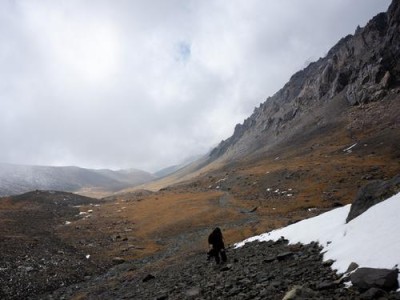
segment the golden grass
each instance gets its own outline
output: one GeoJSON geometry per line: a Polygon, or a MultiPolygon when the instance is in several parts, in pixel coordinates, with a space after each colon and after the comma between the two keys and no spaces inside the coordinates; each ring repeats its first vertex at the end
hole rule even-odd
{"type": "Polygon", "coordinates": [[[88,206],[79,207],[81,211],[93,210],[89,217],[75,221],[69,225],[61,226],[58,231],[60,237],[91,255],[95,261],[110,261],[111,257],[118,256],[130,260],[150,255],[163,249],[172,240],[182,234],[204,230],[204,237],[199,236],[197,240],[182,247],[193,252],[207,248],[206,240],[209,232],[218,224],[223,224],[240,220],[244,217],[237,208],[234,199],[230,199],[230,203],[226,206],[220,204],[220,199],[225,193],[213,190],[198,193],[182,192],[162,192],[148,197],[140,201],[131,199],[127,196],[121,197],[118,200],[106,203],[98,207],[88,206]],[[84,244],[77,244],[77,241],[85,240],[84,244]],[[101,249],[92,246],[101,244],[101,249]]]}

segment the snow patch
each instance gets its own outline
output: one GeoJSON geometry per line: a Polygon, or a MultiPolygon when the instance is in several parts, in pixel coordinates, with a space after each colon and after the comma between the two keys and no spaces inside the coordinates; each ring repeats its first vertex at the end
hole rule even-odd
{"type": "Polygon", "coordinates": [[[344,152],[351,152],[351,149],[355,147],[357,144],[356,142],[355,144],[354,144],[347,148],[342,151],[344,152]]]}
{"type": "Polygon", "coordinates": [[[391,269],[400,265],[400,240],[399,236],[400,228],[399,216],[400,212],[400,192],[398,194],[372,207],[361,215],[346,224],[346,219],[350,209],[350,205],[335,209],[320,215],[291,225],[286,227],[257,236],[252,237],[236,244],[235,247],[242,247],[246,242],[258,241],[279,240],[282,236],[289,240],[290,244],[301,243],[306,244],[316,241],[324,247],[324,261],[331,259],[335,261],[332,268],[343,274],[347,269],[351,262],[355,262],[361,267],[382,268],[391,269]]]}

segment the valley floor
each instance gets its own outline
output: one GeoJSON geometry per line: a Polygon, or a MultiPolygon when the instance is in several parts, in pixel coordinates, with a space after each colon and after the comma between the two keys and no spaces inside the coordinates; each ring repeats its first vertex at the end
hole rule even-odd
{"type": "MultiPolygon", "coordinates": [[[[244,160],[231,162],[185,181],[164,188],[157,192],[138,191],[119,194],[100,200],[59,192],[36,191],[19,196],[0,198],[0,299],[44,298],[43,295],[76,299],[96,299],[102,295],[112,296],[113,290],[119,298],[130,298],[151,292],[142,281],[146,275],[152,274],[157,278],[148,282],[148,287],[159,292],[164,291],[173,298],[193,293],[194,297],[211,299],[213,291],[222,297],[238,289],[237,298],[248,285],[256,284],[259,298],[263,288],[270,294],[274,280],[270,278],[267,284],[251,277],[249,282],[239,278],[248,276],[245,269],[247,257],[243,250],[231,250],[228,270],[223,271],[204,261],[208,235],[215,226],[222,227],[227,245],[322,213],[336,207],[351,203],[360,187],[376,179],[388,179],[400,173],[400,123],[397,112],[400,106],[397,102],[372,103],[365,106],[352,108],[346,126],[337,126],[288,143],[266,153],[256,153],[244,160]],[[387,122],[374,123],[374,115],[388,110],[387,122]],[[200,278],[190,284],[186,273],[197,269],[200,278]],[[184,278],[180,279],[172,274],[178,269],[182,269],[184,278]],[[367,124],[357,121],[365,114],[369,115],[367,124]],[[214,286],[207,287],[209,275],[214,286]],[[393,105],[393,111],[383,107],[393,105]],[[179,286],[179,280],[183,280],[185,286],[179,286]],[[160,288],[155,288],[161,278],[160,288]]],[[[287,282],[278,280],[275,285],[279,297],[293,284],[306,279],[300,272],[297,278],[287,282]]],[[[304,258],[305,248],[289,259],[304,258]]],[[[280,244],[277,251],[295,251],[280,244]]],[[[320,291],[310,278],[310,288],[320,291]]],[[[266,253],[273,251],[275,246],[268,246],[266,253]]],[[[267,269],[277,262],[263,264],[267,269]]],[[[331,287],[342,293],[342,286],[331,287]]],[[[293,260],[293,266],[304,262],[293,260]]],[[[267,278],[278,275],[268,273],[267,278]]]]}

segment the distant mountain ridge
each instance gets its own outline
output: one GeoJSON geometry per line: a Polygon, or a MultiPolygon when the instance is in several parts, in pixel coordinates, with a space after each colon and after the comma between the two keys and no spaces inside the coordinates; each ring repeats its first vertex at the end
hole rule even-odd
{"type": "Polygon", "coordinates": [[[103,189],[111,192],[115,192],[125,188],[141,184],[155,179],[154,175],[144,171],[133,169],[114,171],[105,169],[101,170],[86,169],[72,166],[64,167],[40,166],[17,165],[11,164],[0,163],[0,196],[12,195],[19,194],[38,189],[41,190],[57,190],[69,192],[77,192],[83,189],[103,189]]]}

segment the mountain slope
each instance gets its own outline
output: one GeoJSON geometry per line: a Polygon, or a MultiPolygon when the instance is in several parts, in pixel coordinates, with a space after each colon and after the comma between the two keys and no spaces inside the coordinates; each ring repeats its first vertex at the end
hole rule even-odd
{"type": "MultiPolygon", "coordinates": [[[[398,142],[400,138],[400,6],[399,1],[393,1],[387,13],[381,13],[374,17],[365,27],[357,29],[354,35],[349,35],[342,39],[322,58],[292,76],[284,87],[254,110],[254,113],[241,124],[236,125],[233,135],[219,144],[208,156],[162,179],[140,187],[154,190],[178,183],[204,182],[203,187],[211,186],[213,181],[204,179],[210,176],[224,177],[226,173],[236,174],[239,169],[248,169],[246,175],[257,172],[266,177],[265,172],[272,168],[277,170],[279,163],[282,172],[287,172],[288,167],[284,167],[278,160],[283,157],[297,159],[297,169],[301,166],[314,164],[319,165],[326,163],[323,157],[333,156],[351,170],[345,172],[367,172],[377,164],[392,164],[392,170],[382,170],[390,172],[384,176],[393,177],[399,170],[400,146],[398,142]],[[352,153],[363,161],[356,163],[339,154],[352,153]],[[356,147],[346,152],[341,151],[353,145],[356,147]],[[261,165],[264,170],[262,174],[261,165]]],[[[352,193],[365,182],[354,182],[352,193]]],[[[286,160],[286,165],[295,166],[286,160]]],[[[268,179],[256,178],[263,181],[268,179]]]]}
{"type": "Polygon", "coordinates": [[[400,10],[398,1],[393,1],[387,13],[381,13],[376,16],[363,28],[357,28],[355,35],[350,35],[340,40],[328,53],[326,57],[320,59],[292,76],[289,82],[279,91],[255,109],[253,114],[241,124],[237,125],[233,135],[212,151],[211,159],[231,160],[244,157],[256,151],[265,151],[282,142],[287,141],[297,136],[304,136],[324,127],[337,125],[343,121],[343,115],[352,105],[360,105],[374,101],[379,101],[399,93],[400,79],[400,10]]]}

